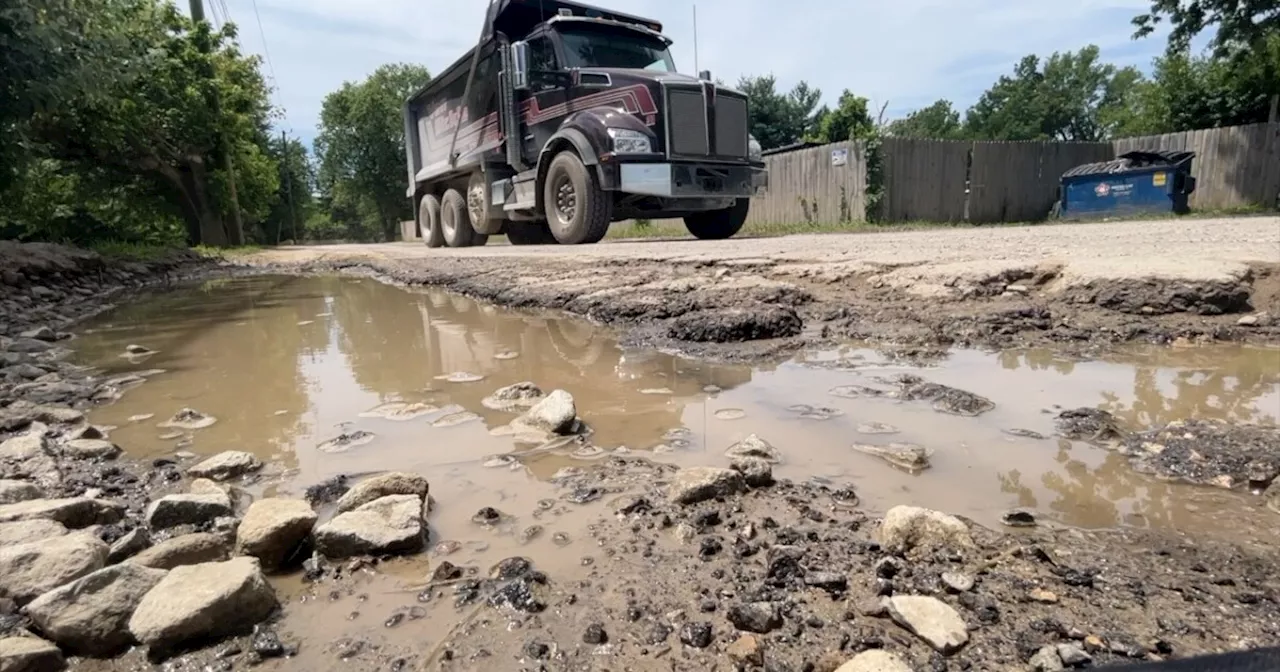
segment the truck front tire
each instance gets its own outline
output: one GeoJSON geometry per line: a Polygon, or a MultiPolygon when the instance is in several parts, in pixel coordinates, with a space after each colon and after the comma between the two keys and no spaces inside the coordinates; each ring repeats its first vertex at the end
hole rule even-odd
{"type": "Polygon", "coordinates": [[[549,227],[556,240],[562,244],[586,244],[599,242],[605,235],[612,218],[612,201],[610,195],[600,187],[597,175],[583,164],[582,160],[570,149],[561,152],[552,159],[546,174],[543,187],[544,209],[549,227]]]}
{"type": "Polygon", "coordinates": [[[419,209],[419,220],[422,237],[427,247],[438,248],[444,245],[444,241],[440,219],[441,215],[441,203],[434,195],[427,194],[420,200],[419,209]]]}
{"type": "Polygon", "coordinates": [[[698,213],[684,218],[687,230],[698,239],[709,240],[720,240],[729,238],[739,232],[745,223],[749,212],[750,198],[738,198],[734,204],[728,208],[698,213]]]}
{"type": "Polygon", "coordinates": [[[445,194],[440,207],[440,227],[444,241],[449,247],[458,248],[484,245],[487,241],[488,236],[476,233],[471,224],[465,197],[455,189],[449,189],[445,194]]]}

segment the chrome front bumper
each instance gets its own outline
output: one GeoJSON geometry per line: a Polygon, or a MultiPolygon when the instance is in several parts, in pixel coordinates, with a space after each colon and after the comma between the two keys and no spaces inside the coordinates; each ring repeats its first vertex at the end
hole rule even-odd
{"type": "Polygon", "coordinates": [[[768,187],[768,172],[764,168],[752,166],[729,166],[714,164],[688,163],[621,163],[617,190],[625,193],[672,198],[697,198],[716,197],[739,198],[759,195],[768,187]]]}

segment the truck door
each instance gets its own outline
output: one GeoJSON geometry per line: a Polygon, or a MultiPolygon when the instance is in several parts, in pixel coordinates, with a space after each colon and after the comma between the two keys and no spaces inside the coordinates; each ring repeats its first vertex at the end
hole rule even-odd
{"type": "Polygon", "coordinates": [[[524,119],[527,126],[524,136],[523,157],[527,163],[534,164],[542,148],[559,127],[560,121],[567,115],[567,73],[561,70],[551,41],[545,34],[528,39],[530,82],[529,103],[524,119]]]}

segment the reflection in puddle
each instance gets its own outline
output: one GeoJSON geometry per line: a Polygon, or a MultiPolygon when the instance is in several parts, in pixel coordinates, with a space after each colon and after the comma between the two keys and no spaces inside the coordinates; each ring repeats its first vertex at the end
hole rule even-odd
{"type": "MultiPolygon", "coordinates": [[[[95,423],[120,426],[111,437],[135,457],[170,456],[179,437],[183,449],[202,456],[229,449],[246,450],[280,466],[289,477],[272,488],[291,494],[336,475],[397,469],[427,474],[440,507],[431,520],[441,538],[475,536],[469,517],[482,506],[529,511],[552,491],[545,483],[559,470],[621,451],[639,451],[682,464],[726,464],[725,448],[754,433],[777,447],[784,457],[779,477],[853,483],[863,504],[879,510],[904,502],[955,512],[993,526],[1009,507],[1027,507],[1056,522],[1089,527],[1156,526],[1221,534],[1244,533],[1265,515],[1248,495],[1166,483],[1134,473],[1117,454],[1054,438],[1053,416],[1059,409],[1086,406],[1109,410],[1130,430],[1188,417],[1273,423],[1280,408],[1280,351],[1252,348],[1134,350],[1121,361],[1072,361],[1045,351],[959,352],[918,374],[926,381],[993,401],[991,410],[967,397],[958,400],[962,414],[936,412],[934,392],[900,395],[886,382],[901,378],[905,365],[859,347],[801,355],[790,363],[756,368],[698,363],[655,352],[622,351],[607,332],[582,322],[501,310],[442,293],[408,291],[373,282],[336,278],[260,277],[217,281],[118,310],[97,320],[77,343],[79,357],[113,375],[134,373],[143,366],[118,357],[128,344],[149,348],[147,382],[128,390],[120,401],[93,412],[95,423]],[[591,434],[553,445],[524,446],[502,431],[525,407],[482,402],[497,389],[525,381],[571,392],[591,434]],[[176,434],[140,417],[170,418],[189,407],[219,421],[176,434]]],[[[512,549],[553,534],[520,539],[509,538],[512,549]]]]}

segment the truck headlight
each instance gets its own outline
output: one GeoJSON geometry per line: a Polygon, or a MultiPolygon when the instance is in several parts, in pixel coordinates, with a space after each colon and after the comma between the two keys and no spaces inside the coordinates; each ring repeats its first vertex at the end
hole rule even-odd
{"type": "Polygon", "coordinates": [[[652,145],[648,136],[642,132],[625,129],[610,128],[607,132],[612,140],[614,154],[639,154],[652,153],[652,145]]]}
{"type": "Polygon", "coordinates": [[[749,159],[753,161],[762,161],[762,147],[758,141],[754,136],[749,136],[749,147],[748,151],[749,159]]]}

